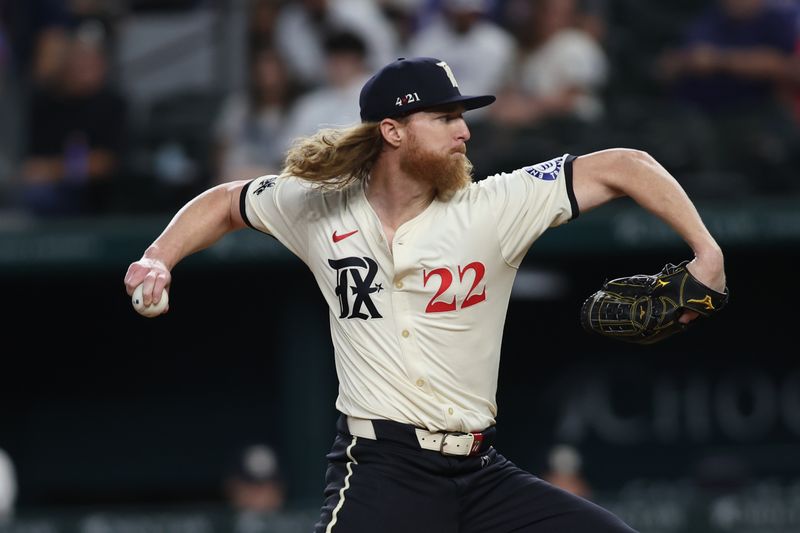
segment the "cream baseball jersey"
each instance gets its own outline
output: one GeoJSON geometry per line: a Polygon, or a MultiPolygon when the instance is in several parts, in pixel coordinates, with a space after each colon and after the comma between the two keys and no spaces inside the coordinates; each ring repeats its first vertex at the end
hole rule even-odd
{"type": "Polygon", "coordinates": [[[572,156],[566,155],[553,160],[485,178],[458,192],[448,201],[434,200],[420,215],[398,227],[390,249],[378,217],[371,207],[360,182],[339,191],[325,191],[294,177],[263,176],[252,181],[242,190],[240,209],[248,225],[275,237],[309,266],[330,308],[330,326],[339,385],[336,409],[347,415],[370,419],[388,419],[437,431],[478,431],[494,424],[497,408],[495,400],[503,329],[513,281],[519,265],[533,242],[547,229],[577,217],[578,209],[572,187],[572,156]]]}

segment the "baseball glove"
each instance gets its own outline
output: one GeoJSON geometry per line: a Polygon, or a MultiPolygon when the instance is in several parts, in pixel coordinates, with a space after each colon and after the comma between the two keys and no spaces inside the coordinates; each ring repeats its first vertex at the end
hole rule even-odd
{"type": "Polygon", "coordinates": [[[639,344],[653,344],[686,329],[687,325],[679,323],[678,319],[685,309],[692,309],[705,318],[718,312],[727,304],[729,293],[726,287],[724,294],[710,289],[696,279],[686,268],[688,260],[676,265],[669,263],[657,274],[628,276],[606,281],[601,289],[586,299],[581,308],[581,321],[584,328],[606,337],[639,344]]]}

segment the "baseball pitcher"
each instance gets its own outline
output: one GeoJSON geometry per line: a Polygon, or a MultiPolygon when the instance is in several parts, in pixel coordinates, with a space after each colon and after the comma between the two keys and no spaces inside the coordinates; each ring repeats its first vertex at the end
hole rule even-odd
{"type": "MultiPolygon", "coordinates": [[[[582,155],[558,154],[552,159],[474,182],[465,148],[471,136],[462,113],[493,103],[494,96],[463,96],[448,64],[435,58],[400,59],[379,70],[364,86],[360,94],[361,123],[347,128],[321,131],[290,148],[282,174],[215,186],[187,203],[139,260],[130,265],[124,280],[129,295],[141,284],[144,305],[153,305],[171,282],[171,270],[181,259],[218,241],[224,234],[247,226],[276,238],[309,266],[330,309],[330,328],[340,386],[336,406],[341,414],[331,452],[317,533],[403,532],[442,533],[568,533],[632,532],[617,516],[586,500],[556,488],[513,464],[494,448],[497,380],[504,322],[515,273],[533,242],[547,229],[573,220],[580,214],[625,194],[670,225],[695,252],[685,267],[700,284],[720,294],[726,293],[722,252],[677,181],[649,155],[635,150],[615,149],[582,155]]],[[[685,308],[674,319],[685,325],[701,314],[685,308]]]]}

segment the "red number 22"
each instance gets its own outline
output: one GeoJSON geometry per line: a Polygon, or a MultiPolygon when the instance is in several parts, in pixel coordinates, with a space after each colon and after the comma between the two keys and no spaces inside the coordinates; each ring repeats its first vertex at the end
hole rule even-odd
{"type": "MultiPolygon", "coordinates": [[[[453,274],[449,268],[435,268],[429,272],[423,272],[423,286],[426,286],[430,278],[435,275],[439,277],[440,281],[440,286],[428,303],[426,307],[426,313],[431,313],[446,312],[456,310],[456,297],[454,296],[451,302],[437,300],[443,293],[447,291],[453,281],[453,274]]],[[[472,284],[461,306],[462,309],[478,304],[486,299],[486,291],[485,286],[481,294],[473,294],[476,288],[482,280],[485,274],[485,266],[480,262],[472,262],[464,267],[458,266],[458,270],[459,282],[463,282],[465,274],[471,270],[475,273],[472,284]]]]}

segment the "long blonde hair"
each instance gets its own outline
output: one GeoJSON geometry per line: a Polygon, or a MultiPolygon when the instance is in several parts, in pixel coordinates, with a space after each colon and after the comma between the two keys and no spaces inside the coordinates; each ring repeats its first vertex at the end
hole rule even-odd
{"type": "Polygon", "coordinates": [[[323,129],[308,137],[297,139],[288,151],[281,176],[292,175],[311,182],[325,189],[342,189],[354,182],[365,179],[369,174],[383,147],[383,140],[379,122],[368,122],[341,129],[323,129]]]}

